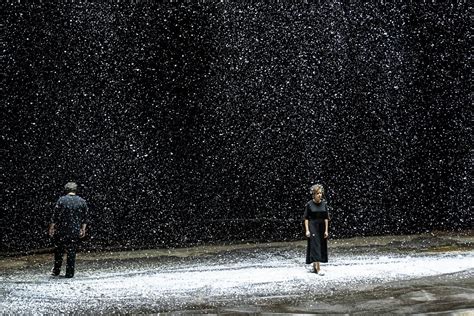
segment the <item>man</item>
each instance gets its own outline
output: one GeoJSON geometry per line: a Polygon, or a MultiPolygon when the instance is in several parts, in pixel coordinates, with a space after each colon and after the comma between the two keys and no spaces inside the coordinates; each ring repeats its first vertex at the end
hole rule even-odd
{"type": "Polygon", "coordinates": [[[49,234],[53,239],[55,245],[54,258],[54,266],[51,274],[57,277],[60,273],[64,252],[67,251],[67,260],[65,278],[72,278],[74,275],[76,252],[77,244],[79,239],[85,237],[87,223],[86,222],[88,208],[85,200],[77,195],[77,184],[74,182],[68,182],[65,186],[66,195],[59,198],[54,208],[53,213],[49,227],[49,234]]]}

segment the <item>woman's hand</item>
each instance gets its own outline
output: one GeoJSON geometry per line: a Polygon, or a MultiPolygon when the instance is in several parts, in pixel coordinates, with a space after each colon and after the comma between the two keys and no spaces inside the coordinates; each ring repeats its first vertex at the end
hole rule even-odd
{"type": "Polygon", "coordinates": [[[328,232],[326,232],[328,231],[324,232],[324,238],[327,239],[328,237],[328,232]]]}
{"type": "Polygon", "coordinates": [[[306,237],[310,238],[308,237],[310,237],[310,232],[308,229],[306,232],[306,237]]]}

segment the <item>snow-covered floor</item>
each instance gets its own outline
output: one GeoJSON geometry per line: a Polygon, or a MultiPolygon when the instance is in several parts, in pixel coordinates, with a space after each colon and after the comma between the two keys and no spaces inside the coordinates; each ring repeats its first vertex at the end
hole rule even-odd
{"type": "MultiPolygon", "coordinates": [[[[345,292],[360,291],[391,282],[463,272],[464,278],[472,279],[474,275],[474,251],[460,251],[447,254],[374,254],[338,253],[332,256],[329,263],[321,265],[324,275],[318,275],[310,272],[310,267],[304,264],[301,249],[277,248],[273,249],[256,249],[235,253],[231,255],[217,254],[186,260],[179,259],[161,262],[148,261],[141,266],[140,260],[123,262],[117,261],[109,262],[102,267],[78,262],[76,278],[51,277],[47,274],[46,265],[40,273],[35,269],[22,269],[0,274],[0,313],[51,313],[92,312],[97,313],[154,312],[212,308],[222,306],[249,304],[257,304],[270,301],[313,300],[317,301],[319,297],[345,292]]],[[[470,293],[471,303],[474,296],[470,293]]]]}

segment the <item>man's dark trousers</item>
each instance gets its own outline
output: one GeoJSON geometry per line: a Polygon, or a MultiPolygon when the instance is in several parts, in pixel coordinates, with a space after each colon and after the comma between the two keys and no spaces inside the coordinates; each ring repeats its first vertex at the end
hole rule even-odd
{"type": "Polygon", "coordinates": [[[57,236],[54,239],[55,248],[54,255],[54,265],[53,272],[55,275],[59,275],[61,268],[63,260],[64,253],[66,252],[67,256],[66,265],[66,272],[65,277],[74,277],[74,272],[76,255],[77,243],[77,239],[69,237],[57,236]]]}

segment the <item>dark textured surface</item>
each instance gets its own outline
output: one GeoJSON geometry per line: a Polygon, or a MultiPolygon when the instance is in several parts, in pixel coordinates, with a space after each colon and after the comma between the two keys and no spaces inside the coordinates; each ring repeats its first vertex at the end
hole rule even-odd
{"type": "Polygon", "coordinates": [[[304,264],[305,242],[285,242],[203,246],[174,249],[153,249],[133,251],[105,251],[79,254],[74,279],[64,279],[64,270],[58,278],[47,275],[52,264],[50,256],[45,254],[0,258],[0,313],[5,314],[133,314],[154,314],[168,311],[176,314],[263,315],[282,313],[288,316],[306,314],[396,314],[439,313],[447,315],[460,315],[474,309],[474,239],[471,232],[465,236],[447,235],[418,235],[359,237],[335,241],[331,244],[330,263],[321,265],[320,274],[311,273],[311,266],[304,264]],[[440,252],[435,249],[442,244],[457,245],[450,249],[440,252]],[[402,246],[394,248],[393,242],[403,242],[402,246]]]}
{"type": "Polygon", "coordinates": [[[456,229],[472,227],[469,205],[471,114],[468,82],[470,75],[469,8],[468,4],[350,4],[341,2],[307,5],[208,3],[196,5],[168,4],[153,6],[145,4],[1,4],[4,27],[2,130],[2,250],[13,250],[44,247],[47,243],[45,232],[50,210],[66,180],[76,180],[82,185],[81,195],[89,201],[93,215],[88,246],[100,249],[101,245],[127,247],[188,245],[194,242],[244,239],[277,240],[301,238],[302,232],[300,221],[312,182],[325,184],[333,211],[332,235],[339,236],[414,232],[435,229],[456,229]]]}

